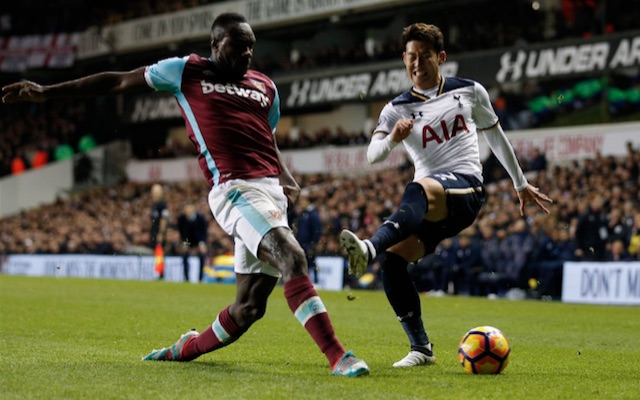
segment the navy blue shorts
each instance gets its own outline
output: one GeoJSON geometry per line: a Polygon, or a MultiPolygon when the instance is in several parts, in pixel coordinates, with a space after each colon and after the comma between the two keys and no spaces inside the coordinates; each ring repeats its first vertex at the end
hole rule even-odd
{"type": "Polygon", "coordinates": [[[450,172],[444,172],[436,171],[428,176],[438,181],[444,186],[447,199],[448,216],[443,220],[437,222],[423,221],[420,227],[419,232],[414,235],[423,241],[426,250],[425,255],[433,253],[437,245],[446,238],[453,237],[473,223],[485,201],[486,195],[483,183],[473,176],[450,172]]]}

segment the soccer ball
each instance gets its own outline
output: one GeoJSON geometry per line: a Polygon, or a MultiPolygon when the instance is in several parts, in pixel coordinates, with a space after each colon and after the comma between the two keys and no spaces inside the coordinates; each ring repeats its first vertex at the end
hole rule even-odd
{"type": "Polygon", "coordinates": [[[506,367],[509,361],[510,351],[510,347],[506,338],[501,331],[494,327],[490,326],[479,326],[468,331],[461,340],[458,350],[458,358],[465,371],[470,374],[498,374],[506,367]]]}

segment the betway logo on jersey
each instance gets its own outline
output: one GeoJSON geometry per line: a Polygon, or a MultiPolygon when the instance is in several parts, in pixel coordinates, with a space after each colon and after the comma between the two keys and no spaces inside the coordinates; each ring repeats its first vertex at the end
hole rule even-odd
{"type": "Polygon", "coordinates": [[[523,78],[540,78],[544,77],[588,72],[599,70],[623,68],[637,66],[640,62],[640,36],[622,39],[618,44],[606,41],[528,51],[506,52],[500,58],[500,69],[495,76],[498,82],[517,81],[523,78]]]}
{"type": "Polygon", "coordinates": [[[258,101],[263,109],[269,105],[269,98],[259,90],[252,89],[241,87],[239,87],[235,84],[228,83],[224,84],[218,83],[214,84],[201,79],[201,83],[203,94],[209,94],[214,92],[221,93],[225,93],[230,95],[243,97],[258,101]]]}

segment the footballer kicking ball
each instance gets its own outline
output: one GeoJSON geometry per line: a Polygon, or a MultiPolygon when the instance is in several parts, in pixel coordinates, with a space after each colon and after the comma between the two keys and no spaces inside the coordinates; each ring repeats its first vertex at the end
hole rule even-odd
{"type": "Polygon", "coordinates": [[[470,374],[499,374],[508,365],[510,354],[510,347],[508,341],[501,331],[494,327],[490,326],[480,326],[470,330],[463,336],[458,349],[458,358],[465,371],[470,374]]]}

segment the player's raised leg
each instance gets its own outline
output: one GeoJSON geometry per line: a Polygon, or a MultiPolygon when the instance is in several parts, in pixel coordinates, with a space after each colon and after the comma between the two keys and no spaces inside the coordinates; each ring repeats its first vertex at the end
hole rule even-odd
{"type": "Polygon", "coordinates": [[[435,364],[433,346],[429,341],[422,319],[419,295],[407,271],[408,261],[414,261],[422,257],[425,253],[424,243],[413,235],[418,232],[427,214],[436,218],[443,218],[446,208],[444,187],[432,179],[427,179],[422,182],[413,182],[407,185],[399,208],[378,228],[373,237],[362,240],[348,230],[342,232],[340,238],[341,245],[349,255],[349,271],[357,276],[364,274],[368,263],[377,256],[382,270],[382,278],[384,289],[388,299],[410,342],[411,349],[405,358],[395,363],[393,367],[403,367],[435,364]]]}

